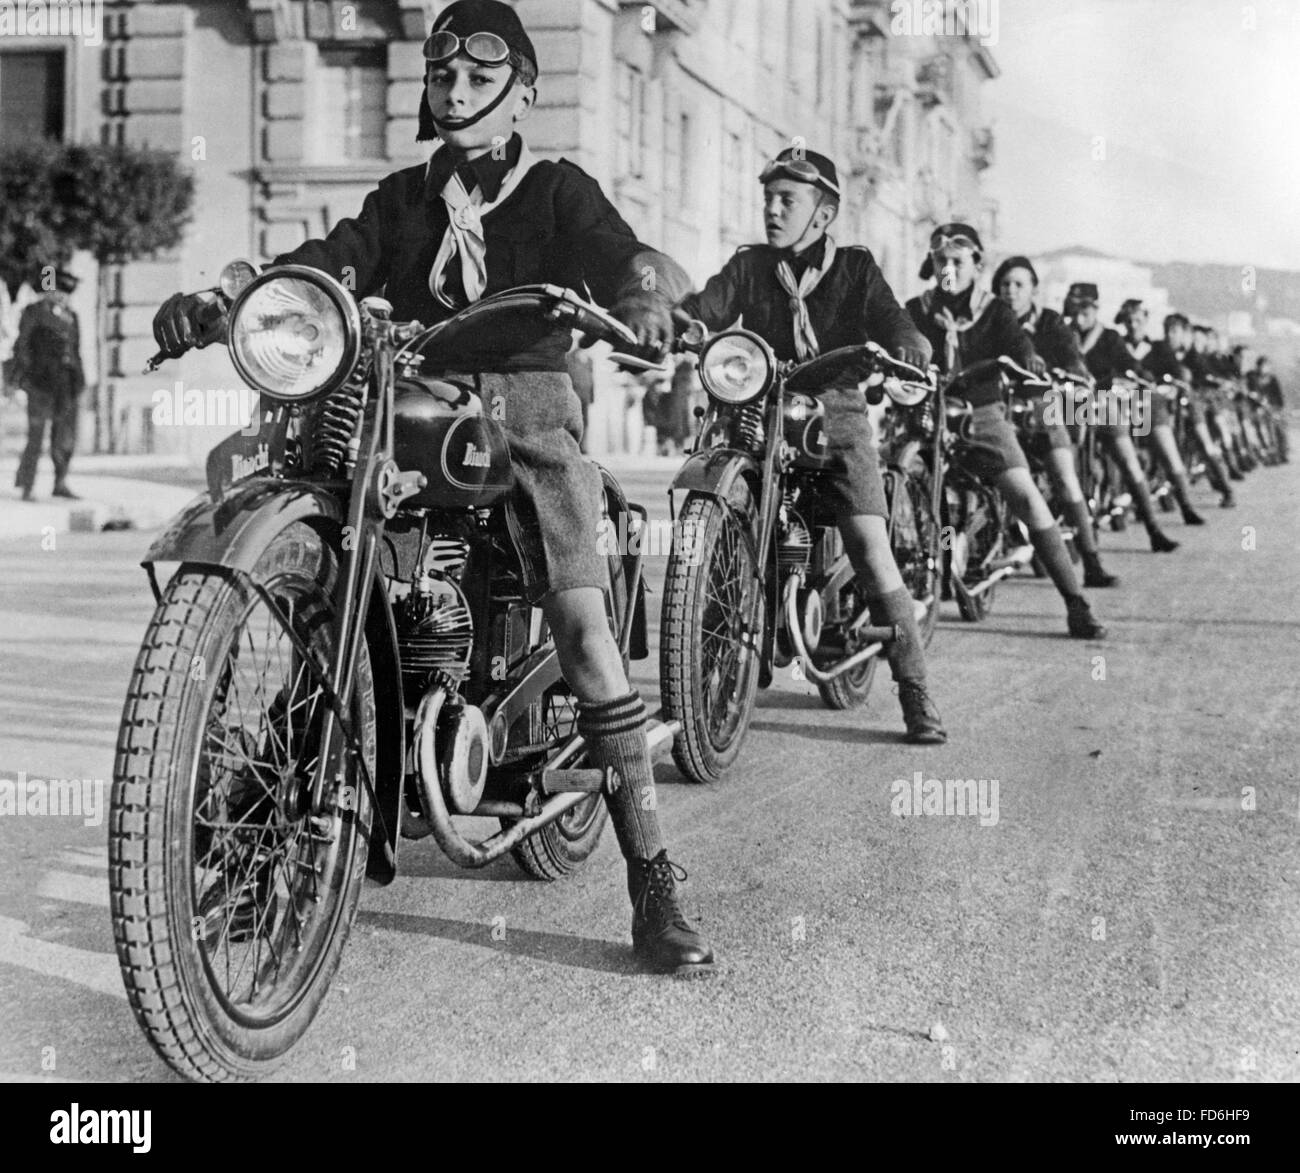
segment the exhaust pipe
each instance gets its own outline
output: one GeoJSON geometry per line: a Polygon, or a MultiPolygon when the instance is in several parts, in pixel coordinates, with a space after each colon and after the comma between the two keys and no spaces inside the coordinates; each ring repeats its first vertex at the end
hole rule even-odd
{"type": "Polygon", "coordinates": [[[798,659],[806,676],[815,682],[826,682],[834,679],[882,652],[886,641],[898,638],[897,628],[893,626],[886,628],[856,627],[856,631],[865,631],[875,641],[827,670],[819,669],[813,664],[803,637],[802,624],[798,621],[796,592],[797,576],[792,576],[787,582],[785,593],[786,626],[794,643],[798,659]]]}
{"type": "MultiPolygon", "coordinates": [[[[436,734],[439,714],[446,699],[445,688],[435,688],[423,697],[417,710],[414,733],[416,774],[422,805],[434,839],[452,862],[466,869],[482,868],[500,858],[529,836],[553,822],[590,795],[582,792],[564,793],[548,798],[536,815],[521,819],[510,827],[480,842],[469,841],[456,829],[442,793],[436,750],[436,734]]],[[[678,721],[656,724],[646,731],[652,755],[671,741],[681,727],[678,721]]],[[[556,768],[577,757],[584,745],[582,738],[574,735],[547,765],[556,768]]],[[[491,803],[492,811],[482,810],[483,814],[496,813],[500,804],[491,803]]]]}

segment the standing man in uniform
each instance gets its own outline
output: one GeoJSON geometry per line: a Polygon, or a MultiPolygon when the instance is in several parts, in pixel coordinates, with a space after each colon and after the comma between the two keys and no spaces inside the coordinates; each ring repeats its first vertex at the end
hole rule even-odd
{"type": "Polygon", "coordinates": [[[27,393],[28,435],[15,480],[25,502],[34,500],[34,485],[47,423],[50,427],[50,453],[55,473],[54,497],[78,499],[65,482],[75,446],[79,397],[86,384],[80,354],[80,333],[78,317],[68,304],[68,296],[80,283],[69,271],[59,268],[55,275],[55,288],[23,310],[14,351],[13,382],[27,393]]]}

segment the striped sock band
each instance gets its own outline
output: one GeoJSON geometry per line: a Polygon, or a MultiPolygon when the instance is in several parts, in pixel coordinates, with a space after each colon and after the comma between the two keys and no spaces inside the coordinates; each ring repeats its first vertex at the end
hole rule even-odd
{"type": "Polygon", "coordinates": [[[615,770],[621,781],[614,793],[606,795],[606,801],[620,846],[626,859],[653,859],[663,848],[657,818],[653,773],[647,744],[645,707],[638,693],[633,691],[623,698],[580,706],[576,727],[587,743],[590,760],[596,767],[615,770]]]}

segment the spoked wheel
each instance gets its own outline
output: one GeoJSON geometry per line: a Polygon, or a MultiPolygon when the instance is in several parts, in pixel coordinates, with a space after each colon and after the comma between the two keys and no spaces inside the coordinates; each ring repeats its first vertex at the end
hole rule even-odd
{"type": "MultiPolygon", "coordinates": [[[[311,789],[327,704],[320,686],[263,600],[238,579],[204,569],[182,567],[168,585],[146,635],[131,678],[117,748],[110,826],[111,903],[117,950],[130,1003],[150,1042],[166,1062],[188,1078],[212,1081],[255,1078],[266,1073],[306,1031],[325,997],[358,904],[367,851],[371,804],[354,751],[345,747],[318,809],[311,810],[311,789]]],[[[272,542],[253,571],[320,665],[332,662],[330,591],[337,570],[333,553],[309,527],[295,523],[272,542]]],[[[363,643],[355,680],[350,723],[371,775],[376,761],[375,700],[369,660],[363,643]]]]}
{"type": "MultiPolygon", "coordinates": [[[[607,808],[602,794],[592,794],[568,810],[558,819],[524,840],[513,849],[512,854],[517,864],[533,878],[548,881],[559,880],[579,870],[597,847],[608,818],[607,808]]],[[[576,716],[575,700],[562,683],[550,690],[543,699],[543,726],[546,740],[558,745],[574,731],[576,716]]],[[[512,820],[502,820],[503,827],[510,827],[512,820]]],[[[577,761],[579,766],[586,764],[585,756],[577,761]]]]}
{"type": "Polygon", "coordinates": [[[737,479],[726,504],[709,495],[689,495],[678,520],[683,540],[675,543],[667,569],[660,638],[660,675],[665,717],[682,721],[682,731],[674,740],[674,760],[685,777],[696,783],[717,782],[737,757],[751,720],[759,672],[758,646],[763,632],[763,599],[753,548],[742,527],[753,514],[750,491],[744,480],[737,479]]]}
{"type": "MultiPolygon", "coordinates": [[[[519,867],[535,879],[549,881],[561,880],[581,869],[598,845],[608,819],[608,810],[602,794],[592,794],[579,802],[558,819],[527,838],[512,850],[512,855],[519,867]]],[[[562,681],[548,691],[541,700],[543,741],[555,746],[562,744],[576,731],[577,710],[576,699],[562,681]]],[[[607,611],[612,631],[617,635],[631,602],[623,560],[612,553],[607,559],[610,582],[607,611]]],[[[584,752],[573,764],[576,769],[590,764],[584,752]]],[[[502,829],[508,829],[515,820],[501,819],[502,829]]],[[[624,656],[624,671],[628,669],[628,658],[624,656]]]]}
{"type": "Polygon", "coordinates": [[[835,710],[845,710],[862,707],[866,702],[873,684],[879,655],[834,678],[817,684],[819,694],[826,707],[835,710]]]}
{"type": "Polygon", "coordinates": [[[967,622],[982,622],[991,612],[997,584],[990,586],[977,594],[970,593],[983,579],[975,568],[984,565],[992,549],[999,543],[1003,519],[984,488],[976,490],[948,485],[946,489],[947,517],[961,519],[962,523],[951,528],[955,535],[951,547],[946,553],[946,568],[961,619],[967,622]],[[976,510],[983,514],[976,526],[968,526],[965,521],[968,512],[976,510]]]}
{"type": "Polygon", "coordinates": [[[899,501],[901,512],[897,513],[892,538],[894,556],[905,584],[914,600],[926,606],[917,618],[923,644],[928,647],[938,623],[942,570],[940,525],[933,512],[930,472],[919,460],[904,471],[900,479],[906,491],[899,501]]]}

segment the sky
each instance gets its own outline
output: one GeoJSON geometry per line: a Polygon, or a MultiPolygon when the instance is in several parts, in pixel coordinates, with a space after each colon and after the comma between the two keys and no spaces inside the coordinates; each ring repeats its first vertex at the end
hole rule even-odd
{"type": "Polygon", "coordinates": [[[982,89],[986,118],[996,129],[996,163],[985,176],[986,193],[999,200],[1003,248],[1033,254],[1076,243],[1130,259],[1159,262],[1184,260],[1300,270],[1300,0],[983,0],[997,9],[996,42],[989,47],[1003,74],[982,89]]]}

